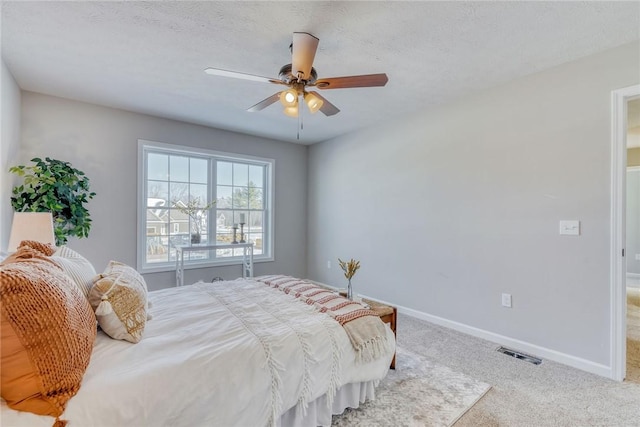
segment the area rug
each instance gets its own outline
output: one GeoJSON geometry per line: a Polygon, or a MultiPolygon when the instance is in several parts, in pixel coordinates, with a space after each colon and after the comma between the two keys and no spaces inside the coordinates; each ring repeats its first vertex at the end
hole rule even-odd
{"type": "Polygon", "coordinates": [[[376,399],[360,405],[358,409],[347,409],[343,414],[333,417],[332,427],[356,426],[371,427],[405,426],[410,427],[444,427],[451,426],[489,390],[491,386],[445,367],[434,363],[424,357],[401,348],[397,348],[396,370],[391,370],[376,390],[376,399]]]}
{"type": "Polygon", "coordinates": [[[640,288],[627,287],[627,365],[626,380],[635,383],[640,383],[640,288]]]}

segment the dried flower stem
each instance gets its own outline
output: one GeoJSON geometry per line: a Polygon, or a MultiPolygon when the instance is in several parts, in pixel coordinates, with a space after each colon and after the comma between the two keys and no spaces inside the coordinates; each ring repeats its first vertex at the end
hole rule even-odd
{"type": "Polygon", "coordinates": [[[341,267],[344,272],[344,276],[349,280],[352,278],[360,267],[360,262],[353,259],[347,262],[343,261],[340,259],[338,259],[340,267],[341,267]]]}

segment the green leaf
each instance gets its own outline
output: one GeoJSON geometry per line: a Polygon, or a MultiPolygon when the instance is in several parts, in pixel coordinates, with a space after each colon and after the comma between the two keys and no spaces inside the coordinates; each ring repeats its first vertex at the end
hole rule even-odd
{"type": "Polygon", "coordinates": [[[44,161],[40,158],[36,157],[31,160],[35,165],[28,166],[20,165],[11,167],[8,171],[23,178],[23,183],[12,188],[11,205],[15,211],[52,212],[54,219],[54,228],[57,245],[65,244],[68,236],[88,237],[91,226],[91,221],[86,206],[87,200],[92,199],[97,193],[89,191],[89,180],[82,171],[72,167],[71,163],[46,157],[44,161]]]}

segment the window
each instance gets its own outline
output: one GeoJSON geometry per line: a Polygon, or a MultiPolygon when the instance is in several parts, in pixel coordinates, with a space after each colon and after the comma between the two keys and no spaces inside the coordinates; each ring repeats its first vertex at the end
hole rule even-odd
{"type": "MultiPolygon", "coordinates": [[[[139,269],[146,272],[171,270],[175,268],[176,256],[176,246],[210,242],[231,243],[234,239],[234,226],[236,226],[236,241],[243,239],[254,244],[254,261],[272,260],[272,224],[271,205],[273,160],[143,141],[139,141],[139,189],[141,195],[138,208],[141,234],[138,238],[139,269]],[[216,201],[209,210],[202,209],[212,201],[216,201]]],[[[200,266],[239,263],[242,258],[242,249],[233,248],[190,252],[185,260],[186,266],[200,266]]]]}

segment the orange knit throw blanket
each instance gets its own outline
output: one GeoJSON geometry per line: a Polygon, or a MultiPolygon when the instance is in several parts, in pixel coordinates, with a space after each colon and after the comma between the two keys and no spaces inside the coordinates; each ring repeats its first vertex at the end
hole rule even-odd
{"type": "MultiPolygon", "coordinates": [[[[95,316],[88,302],[69,277],[49,258],[54,249],[40,243],[25,241],[12,256],[0,264],[0,312],[2,343],[1,369],[2,373],[1,393],[8,406],[17,410],[58,417],[63,413],[66,404],[79,390],[84,373],[89,363],[97,331],[95,316]]],[[[54,427],[63,427],[66,422],[57,418],[54,427]]]]}

